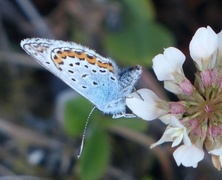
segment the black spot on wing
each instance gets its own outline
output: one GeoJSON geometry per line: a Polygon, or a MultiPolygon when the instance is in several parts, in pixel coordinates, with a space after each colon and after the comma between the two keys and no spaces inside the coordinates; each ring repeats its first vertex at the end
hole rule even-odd
{"type": "Polygon", "coordinates": [[[98,85],[98,83],[94,81],[93,80],[93,85],[98,85]]]}
{"type": "Polygon", "coordinates": [[[74,71],[70,70],[68,70],[69,73],[74,74],[74,71]]]}

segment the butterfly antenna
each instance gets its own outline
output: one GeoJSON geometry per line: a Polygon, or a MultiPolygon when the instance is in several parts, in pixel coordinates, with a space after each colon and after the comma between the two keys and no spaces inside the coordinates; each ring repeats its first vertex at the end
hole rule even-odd
{"type": "Polygon", "coordinates": [[[86,132],[89,120],[91,116],[91,115],[96,108],[97,107],[93,107],[93,108],[90,112],[87,118],[84,129],[83,133],[82,138],[80,149],[77,157],[80,158],[80,156],[81,156],[84,145],[85,137],[86,132]]]}

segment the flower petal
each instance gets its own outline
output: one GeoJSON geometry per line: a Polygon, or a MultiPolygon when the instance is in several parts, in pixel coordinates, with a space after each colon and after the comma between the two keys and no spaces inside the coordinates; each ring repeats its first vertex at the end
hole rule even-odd
{"type": "Polygon", "coordinates": [[[219,156],[222,156],[222,145],[221,147],[210,151],[208,153],[219,156]]]}
{"type": "Polygon", "coordinates": [[[153,68],[158,80],[162,81],[167,80],[175,80],[174,73],[176,72],[183,75],[182,66],[185,60],[185,57],[183,53],[179,50],[173,47],[170,47],[164,50],[164,54],[160,54],[154,57],[153,62],[153,68]]]}
{"type": "Polygon", "coordinates": [[[175,127],[184,128],[184,127],[176,117],[172,116],[171,119],[171,125],[175,127]]]}
{"type": "Polygon", "coordinates": [[[198,148],[194,145],[190,145],[188,146],[186,145],[182,145],[175,150],[173,154],[175,160],[178,166],[181,164],[186,167],[191,167],[191,166],[195,168],[197,167],[198,162],[202,160],[204,156],[204,154],[203,150],[198,148]]]}
{"type": "Polygon", "coordinates": [[[148,89],[141,89],[137,91],[136,91],[126,98],[126,102],[127,106],[131,109],[134,114],[141,118],[145,120],[152,120],[157,118],[167,113],[166,111],[157,107],[157,102],[161,102],[160,101],[164,102],[164,101],[157,97],[157,95],[152,91],[148,89]]]}
{"type": "Polygon", "coordinates": [[[200,70],[205,69],[207,69],[204,67],[210,68],[214,67],[215,63],[216,62],[212,59],[210,57],[216,52],[218,44],[218,37],[216,33],[208,26],[209,27],[205,28],[203,27],[198,29],[192,39],[189,46],[190,52],[190,54],[192,58],[197,64],[200,70]]]}
{"type": "Polygon", "coordinates": [[[158,118],[163,122],[163,123],[167,125],[171,123],[171,119],[172,117],[176,117],[178,119],[182,118],[181,117],[181,115],[179,114],[167,114],[165,115],[164,115],[158,118]]]}
{"type": "Polygon", "coordinates": [[[151,144],[150,148],[152,149],[153,148],[165,142],[171,142],[172,141],[172,137],[167,134],[163,134],[163,136],[155,143],[151,144]]]}
{"type": "Polygon", "coordinates": [[[173,68],[174,69],[182,69],[182,66],[185,60],[185,56],[179,49],[172,47],[170,47],[166,49],[165,48],[164,55],[169,62],[168,62],[173,68]]]}
{"type": "Polygon", "coordinates": [[[172,147],[176,146],[181,143],[181,142],[184,137],[184,130],[186,134],[186,129],[180,122],[176,117],[172,116],[171,117],[171,122],[167,127],[167,128],[164,133],[160,140],[155,143],[151,145],[151,149],[152,148],[165,142],[173,142],[172,145],[172,147]]]}
{"type": "Polygon", "coordinates": [[[172,144],[172,147],[174,147],[180,144],[183,138],[183,136],[177,136],[179,137],[175,138],[172,144]]]}
{"type": "Polygon", "coordinates": [[[180,85],[176,84],[172,81],[164,81],[164,88],[169,91],[175,94],[184,94],[182,90],[179,86],[180,85]]]}
{"type": "Polygon", "coordinates": [[[183,143],[188,146],[190,146],[192,144],[190,139],[187,133],[187,132],[186,128],[184,131],[183,138],[183,143]]]}

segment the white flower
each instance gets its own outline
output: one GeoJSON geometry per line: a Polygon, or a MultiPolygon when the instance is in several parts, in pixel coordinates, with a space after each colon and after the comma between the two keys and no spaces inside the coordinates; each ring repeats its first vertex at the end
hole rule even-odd
{"type": "Polygon", "coordinates": [[[163,123],[167,125],[171,123],[171,119],[173,115],[174,116],[176,115],[168,114],[166,115],[165,115],[161,117],[158,118],[163,122],[163,123]]]}
{"type": "Polygon", "coordinates": [[[176,117],[172,116],[171,117],[171,121],[163,135],[160,140],[155,143],[151,145],[151,149],[152,148],[165,142],[173,142],[172,145],[172,147],[174,147],[180,144],[183,139],[184,144],[189,145],[191,145],[191,142],[188,136],[186,129],[179,121],[176,117]]]}
{"type": "Polygon", "coordinates": [[[164,81],[164,88],[169,91],[175,94],[183,94],[183,90],[180,88],[178,84],[174,84],[176,83],[172,81],[164,81]]]}
{"type": "Polygon", "coordinates": [[[185,145],[182,145],[175,150],[173,154],[175,160],[178,166],[181,164],[186,167],[192,167],[196,168],[199,161],[201,161],[204,157],[204,151],[196,146],[192,144],[193,145],[189,145],[183,144],[185,145]]]}
{"type": "MultiPolygon", "coordinates": [[[[209,152],[209,153],[214,155],[219,156],[220,167],[221,167],[222,165],[222,146],[219,146],[221,147],[210,151],[209,152]]],[[[217,163],[215,163],[216,165],[217,167],[217,163]]],[[[219,167],[219,171],[220,169],[219,167]]],[[[216,161],[216,160],[215,159],[215,161],[216,161]]],[[[214,161],[213,160],[213,162],[214,162],[214,161]]]]}
{"type": "Polygon", "coordinates": [[[214,155],[221,156],[222,156],[222,146],[219,146],[221,147],[210,151],[209,152],[209,153],[214,155]]]}
{"type": "Polygon", "coordinates": [[[179,146],[175,151],[173,155],[178,166],[182,164],[187,167],[197,167],[199,161],[201,161],[204,157],[203,146],[211,153],[213,165],[218,169],[221,169],[222,165],[222,135],[221,110],[222,102],[221,98],[222,90],[222,30],[218,35],[208,26],[207,28],[200,28],[197,30],[190,43],[190,53],[197,67],[197,71],[195,75],[194,83],[191,83],[185,76],[183,72],[182,66],[185,60],[184,54],[176,48],[170,47],[164,50],[164,53],[156,56],[153,60],[153,69],[159,81],[164,81],[164,88],[176,94],[178,99],[178,102],[169,102],[161,100],[151,91],[143,89],[136,92],[126,99],[126,103],[133,113],[145,120],[151,120],[158,118],[167,125],[167,127],[161,138],[155,143],[150,146],[152,148],[165,142],[172,142],[172,147],[179,146]],[[212,149],[212,147],[217,147],[218,149],[212,149]]]}
{"type": "Polygon", "coordinates": [[[192,58],[196,63],[198,66],[199,70],[204,70],[213,68],[215,66],[216,56],[216,52],[218,44],[218,37],[216,33],[208,26],[207,28],[202,27],[197,30],[190,43],[189,50],[190,48],[190,54],[192,58]],[[212,56],[215,56],[215,57],[212,58],[212,56]]]}
{"type": "Polygon", "coordinates": [[[220,146],[220,147],[211,151],[209,151],[209,153],[215,155],[215,156],[219,156],[219,160],[222,167],[222,146],[220,146]]]}
{"type": "Polygon", "coordinates": [[[222,164],[222,147],[209,151],[210,154],[212,154],[212,162],[215,167],[219,170],[221,170],[222,164]]]}
{"type": "Polygon", "coordinates": [[[184,76],[183,69],[182,71],[182,66],[185,60],[185,57],[183,53],[179,50],[173,47],[168,47],[170,48],[165,49],[163,54],[160,54],[154,57],[153,62],[153,68],[158,80],[162,81],[169,80],[174,81],[178,81],[175,79],[179,77],[177,76],[180,75],[184,76]]]}
{"type": "Polygon", "coordinates": [[[172,81],[164,81],[164,88],[171,92],[173,92],[175,94],[179,94],[177,95],[182,94],[191,95],[193,94],[195,89],[194,87],[188,79],[184,78],[184,79],[179,81],[182,81],[179,84],[175,83],[172,81]]]}
{"type": "Polygon", "coordinates": [[[134,114],[141,118],[145,120],[152,120],[157,118],[165,114],[167,114],[167,111],[157,107],[157,106],[159,102],[163,102],[164,104],[164,101],[157,97],[157,96],[155,93],[148,89],[141,89],[137,91],[136,91],[126,98],[126,102],[127,106],[131,109],[134,114]]]}

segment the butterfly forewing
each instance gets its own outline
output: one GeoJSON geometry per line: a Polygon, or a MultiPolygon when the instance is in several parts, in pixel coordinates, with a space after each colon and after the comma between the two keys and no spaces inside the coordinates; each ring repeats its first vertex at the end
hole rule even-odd
{"type": "Polygon", "coordinates": [[[139,78],[142,72],[142,70],[140,66],[131,72],[124,71],[122,74],[113,60],[101,56],[94,51],[85,47],[80,45],[73,42],[67,42],[61,41],[36,38],[26,39],[21,42],[21,47],[31,56],[38,62],[43,66],[62,80],[66,83],[72,88],[92,102],[96,107],[105,113],[115,114],[116,113],[125,113],[125,96],[128,94],[123,94],[124,90],[122,89],[126,83],[123,81],[128,81],[129,87],[129,91],[131,91],[134,85],[139,78]],[[119,78],[120,73],[123,77],[119,78]],[[134,76],[135,77],[131,77],[130,74],[134,76]],[[121,82],[119,82],[121,78],[121,82]]]}

